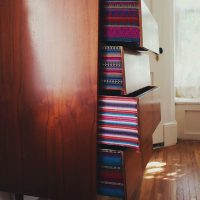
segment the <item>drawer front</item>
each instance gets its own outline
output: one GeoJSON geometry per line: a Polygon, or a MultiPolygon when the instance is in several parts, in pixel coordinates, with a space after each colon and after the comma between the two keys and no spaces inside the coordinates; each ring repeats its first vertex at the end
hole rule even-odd
{"type": "Polygon", "coordinates": [[[152,148],[153,146],[152,137],[150,137],[144,142],[142,142],[141,147],[142,164],[142,166],[144,170],[146,166],[149,161],[152,154],[152,148]]]}
{"type": "Polygon", "coordinates": [[[139,145],[138,124],[138,116],[137,103],[137,99],[128,97],[103,96],[99,96],[99,111],[98,124],[99,122],[98,129],[98,143],[102,144],[118,146],[131,147],[129,148],[139,149],[139,145]]]}
{"type": "Polygon", "coordinates": [[[142,162],[142,157],[140,152],[137,152],[131,149],[126,149],[128,150],[124,151],[124,161],[125,165],[124,165],[126,181],[125,185],[126,191],[126,196],[127,200],[132,200],[136,198],[133,198],[133,197],[135,193],[140,186],[142,179],[143,175],[142,162]]]}
{"type": "Polygon", "coordinates": [[[155,87],[153,88],[145,93],[145,94],[138,97],[139,105],[138,103],[139,114],[138,119],[139,117],[139,127],[140,139],[141,143],[146,141],[149,137],[152,137],[152,135],[159,123],[161,119],[160,101],[159,96],[159,88],[155,87]]]}
{"type": "Polygon", "coordinates": [[[139,188],[142,178],[142,160],[141,153],[137,152],[133,149],[125,148],[127,149],[119,150],[103,149],[99,149],[98,154],[98,194],[104,196],[110,196],[115,197],[122,198],[126,200],[132,200],[135,192],[139,188]],[[112,165],[110,160],[114,160],[112,165]]]}
{"type": "Polygon", "coordinates": [[[124,175],[123,169],[124,171],[123,160],[123,152],[121,151],[117,151],[109,149],[99,149],[98,154],[98,164],[97,193],[100,195],[106,196],[110,196],[122,198],[125,196],[124,175]]]}
{"type": "Polygon", "coordinates": [[[130,51],[122,46],[103,46],[101,50],[100,56],[99,71],[99,88],[102,90],[111,90],[118,91],[119,96],[121,94],[126,95],[145,87],[150,85],[150,68],[149,57],[148,55],[130,51]]]}
{"type": "Polygon", "coordinates": [[[130,47],[137,47],[144,50],[149,50],[159,54],[159,46],[158,25],[148,8],[144,2],[140,0],[123,1],[113,0],[102,0],[102,11],[101,9],[102,16],[101,24],[102,34],[102,40],[108,43],[112,44],[114,43],[120,45],[126,45],[130,47]]]}
{"type": "Polygon", "coordinates": [[[152,137],[152,135],[160,121],[161,118],[160,111],[159,88],[153,87],[148,87],[146,91],[139,95],[135,97],[128,96],[130,97],[121,96],[123,97],[115,96],[99,96],[99,105],[98,128],[98,143],[101,144],[130,147],[136,149],[140,149],[140,143],[145,142],[147,138],[152,137]]]}

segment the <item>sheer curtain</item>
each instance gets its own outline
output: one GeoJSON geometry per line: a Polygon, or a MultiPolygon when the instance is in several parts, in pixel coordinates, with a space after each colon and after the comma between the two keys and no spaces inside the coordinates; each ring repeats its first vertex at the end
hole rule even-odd
{"type": "Polygon", "coordinates": [[[175,0],[176,4],[175,13],[175,81],[176,97],[191,98],[200,98],[200,0],[193,1],[189,0],[175,0]]]}

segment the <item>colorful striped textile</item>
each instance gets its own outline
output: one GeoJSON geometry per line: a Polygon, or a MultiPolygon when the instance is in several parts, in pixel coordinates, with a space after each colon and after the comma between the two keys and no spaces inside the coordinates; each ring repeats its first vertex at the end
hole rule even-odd
{"type": "Polygon", "coordinates": [[[120,151],[110,150],[99,150],[98,163],[98,165],[111,167],[113,166],[117,167],[121,167],[123,162],[122,153],[120,151]]]}
{"type": "Polygon", "coordinates": [[[103,7],[102,11],[103,15],[102,28],[103,26],[103,37],[105,41],[116,42],[131,42],[137,45],[140,45],[140,31],[141,33],[140,26],[140,0],[103,0],[103,7]]]}
{"type": "Polygon", "coordinates": [[[103,149],[99,149],[98,152],[98,176],[97,193],[101,195],[108,196],[123,198],[124,198],[125,194],[124,182],[123,171],[123,152],[119,150],[103,149]]]}
{"type": "Polygon", "coordinates": [[[124,85],[123,87],[124,82],[123,73],[123,65],[122,48],[124,47],[118,46],[103,46],[101,50],[99,68],[99,76],[100,74],[99,81],[99,88],[105,90],[116,90],[123,91],[124,89],[124,85]]]}
{"type": "Polygon", "coordinates": [[[100,182],[102,183],[98,183],[98,193],[99,195],[108,196],[116,197],[120,198],[124,198],[125,194],[124,187],[124,185],[116,184],[112,183],[100,182]]]}
{"type": "Polygon", "coordinates": [[[99,103],[98,108],[99,106],[98,123],[98,143],[101,144],[111,145],[116,146],[120,146],[129,147],[134,149],[139,150],[139,145],[138,122],[138,114],[137,103],[138,105],[137,99],[133,97],[115,96],[100,96],[99,99],[99,103]]]}

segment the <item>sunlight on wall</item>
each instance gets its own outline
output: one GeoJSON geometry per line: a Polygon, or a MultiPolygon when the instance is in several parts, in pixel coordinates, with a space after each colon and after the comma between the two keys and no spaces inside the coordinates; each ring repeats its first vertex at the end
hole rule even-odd
{"type": "MultiPolygon", "coordinates": [[[[28,12],[28,22],[31,45],[33,53],[34,58],[34,62],[32,67],[35,79],[34,83],[37,88],[55,92],[54,93],[62,94],[67,91],[70,91],[71,87],[70,83],[74,83],[78,81],[74,73],[66,78],[66,74],[71,74],[70,67],[74,67],[74,63],[72,63],[68,57],[68,53],[66,47],[66,45],[70,46],[72,42],[69,40],[71,32],[63,28],[63,26],[67,26],[59,19],[62,19],[62,12],[57,11],[62,9],[60,5],[56,6],[48,1],[44,1],[36,0],[35,1],[27,0],[26,5],[28,12]],[[67,65],[63,65],[64,62],[67,65]],[[56,14],[60,13],[60,15],[56,14]]],[[[77,57],[75,53],[73,54],[77,57]]]]}

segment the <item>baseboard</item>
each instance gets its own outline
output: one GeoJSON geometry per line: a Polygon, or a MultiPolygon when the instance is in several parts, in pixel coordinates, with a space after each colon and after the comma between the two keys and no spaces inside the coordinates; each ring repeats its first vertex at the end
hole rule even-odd
{"type": "Polygon", "coordinates": [[[188,133],[187,135],[187,131],[186,133],[179,135],[178,134],[178,139],[189,140],[200,140],[200,134],[196,135],[198,134],[194,134],[188,133]]]}
{"type": "Polygon", "coordinates": [[[177,122],[175,121],[171,121],[173,122],[163,123],[164,137],[164,146],[169,146],[177,144],[177,122]]]}

